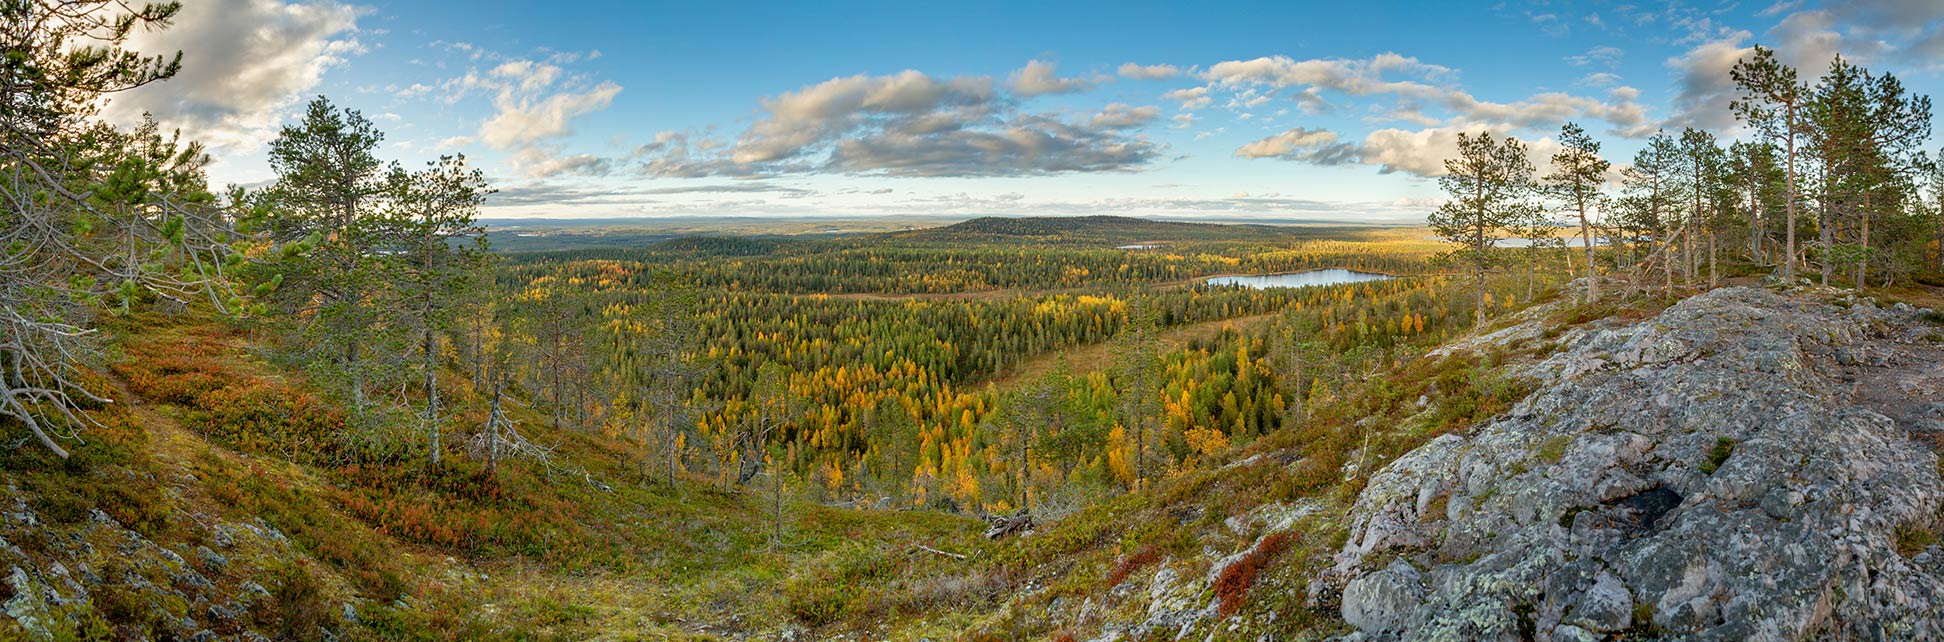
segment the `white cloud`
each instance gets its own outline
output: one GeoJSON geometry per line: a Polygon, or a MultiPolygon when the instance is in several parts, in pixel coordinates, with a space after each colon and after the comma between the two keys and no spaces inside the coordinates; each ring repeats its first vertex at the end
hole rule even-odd
{"type": "Polygon", "coordinates": [[[1576,82],[1577,85],[1592,87],[1609,87],[1620,83],[1623,79],[1619,75],[1608,72],[1596,72],[1585,76],[1576,82]]]}
{"type": "Polygon", "coordinates": [[[1208,106],[1212,101],[1207,87],[1200,86],[1189,88],[1173,90],[1163,94],[1162,98],[1179,102],[1181,111],[1191,111],[1208,106]]]}
{"type": "Polygon", "coordinates": [[[1340,142],[1336,133],[1325,130],[1316,130],[1298,127],[1267,138],[1248,143],[1235,150],[1234,155],[1243,158],[1277,158],[1302,161],[1320,165],[1337,165],[1358,161],[1355,145],[1340,142]]]}
{"type": "Polygon", "coordinates": [[[604,81],[583,91],[563,91],[542,97],[519,92],[506,92],[495,100],[496,113],[480,125],[479,138],[488,145],[505,151],[544,140],[564,137],[572,133],[571,122],[581,115],[605,110],[622,90],[621,86],[610,81],[604,81]]]}
{"type": "Polygon", "coordinates": [[[1669,59],[1666,65],[1677,72],[1678,93],[1674,99],[1675,114],[1663,125],[1667,127],[1693,127],[1715,131],[1725,131],[1735,125],[1735,119],[1728,105],[1740,95],[1729,73],[1739,60],[1753,53],[1753,49],[1742,44],[1752,35],[1744,31],[1719,40],[1707,42],[1690,49],[1681,56],[1669,59]]]}
{"type": "Polygon", "coordinates": [[[1259,105],[1264,94],[1257,92],[1262,87],[1296,90],[1291,96],[1307,114],[1331,109],[1322,92],[1331,91],[1354,97],[1388,97],[1398,102],[1385,111],[1421,123],[1430,119],[1423,113],[1428,106],[1449,112],[1451,122],[1500,124],[1530,129],[1550,129],[1569,119],[1594,119],[1608,122],[1612,133],[1629,136],[1639,135],[1648,123],[1645,109],[1633,101],[1635,93],[1614,91],[1605,99],[1554,92],[1538,94],[1511,103],[1484,101],[1461,89],[1442,82],[1454,73],[1452,69],[1388,52],[1366,60],[1338,59],[1297,60],[1280,56],[1217,63],[1202,75],[1211,84],[1199,89],[1235,91],[1227,106],[1238,111],[1259,105]]]}
{"type": "MultiPolygon", "coordinates": [[[[1801,10],[1802,2],[1778,2],[1759,13],[1765,17],[1782,16],[1759,42],[1773,49],[1782,62],[1796,69],[1802,82],[1813,84],[1838,53],[1858,65],[1904,63],[1930,69],[1944,68],[1944,4],[1930,0],[1857,0],[1828,4],[1822,8],[1801,10]]],[[[1722,29],[1717,37],[1696,41],[1694,46],[1665,63],[1679,75],[1675,115],[1663,123],[1670,128],[1691,126],[1725,133],[1737,124],[1728,104],[1740,94],[1728,74],[1738,60],[1752,54],[1752,32],[1722,29]]]]}
{"type": "Polygon", "coordinates": [[[1799,8],[1803,5],[1803,0],[1785,0],[1773,4],[1759,12],[1757,15],[1763,17],[1772,17],[1793,11],[1799,8]]]}
{"type": "Polygon", "coordinates": [[[1159,108],[1151,106],[1134,107],[1121,103],[1113,103],[1108,105],[1090,120],[1090,126],[1096,129],[1124,129],[1142,126],[1156,119],[1160,112],[1159,108]]]}
{"type": "Polygon", "coordinates": [[[1084,79],[1076,78],[1061,78],[1057,76],[1055,63],[1033,60],[1010,76],[1009,85],[1014,92],[1023,97],[1029,97],[1048,94],[1068,93],[1082,91],[1090,87],[1092,83],[1084,79]]]}
{"type": "Polygon", "coordinates": [[[1426,79],[1438,78],[1451,72],[1450,68],[1423,63],[1417,59],[1393,53],[1384,53],[1367,60],[1333,59],[1295,60],[1286,56],[1263,57],[1249,60],[1226,61],[1214,64],[1202,76],[1217,86],[1234,87],[1263,84],[1284,87],[1314,86],[1358,96],[1400,91],[1415,86],[1424,86],[1411,82],[1384,81],[1383,74],[1392,72],[1411,75],[1426,79]]]}
{"type": "MultiPolygon", "coordinates": [[[[1477,135],[1488,132],[1500,138],[1512,135],[1511,128],[1502,124],[1473,124],[1448,126],[1414,131],[1393,129],[1379,130],[1367,135],[1359,150],[1360,162],[1379,166],[1382,173],[1402,172],[1424,177],[1445,176],[1444,161],[1457,156],[1457,141],[1459,134],[1477,135]]],[[[1558,147],[1552,138],[1521,139],[1526,145],[1528,157],[1537,168],[1543,168],[1558,147]]]]}
{"type": "MultiPolygon", "coordinates": [[[[1329,131],[1297,128],[1246,144],[1236,150],[1235,156],[1245,158],[1272,158],[1326,166],[1358,163],[1377,166],[1381,174],[1404,173],[1424,177],[1437,177],[1445,174],[1444,161],[1457,155],[1457,139],[1460,134],[1476,135],[1489,132],[1496,137],[1514,136],[1515,126],[1504,123],[1460,123],[1414,130],[1389,128],[1372,131],[1359,143],[1340,141],[1338,135],[1329,131]]],[[[1544,167],[1558,147],[1556,141],[1548,137],[1522,139],[1535,167],[1544,167]]]]}
{"type": "Polygon", "coordinates": [[[1018,100],[996,90],[990,77],[934,78],[912,69],[892,75],[837,78],[761,100],[764,113],[725,150],[712,147],[714,142],[690,143],[685,135],[670,135],[641,150],[643,171],[658,175],[742,175],[816,172],[908,176],[1012,176],[1075,172],[1124,171],[1142,167],[1158,156],[1159,146],[1131,132],[1157,118],[1159,109],[1115,104],[1079,123],[1052,115],[1018,112],[1018,100]]]}
{"type": "Polygon", "coordinates": [[[112,96],[103,112],[113,122],[131,123],[148,111],[165,127],[181,128],[186,136],[208,144],[218,153],[252,151],[276,136],[285,112],[305,100],[327,71],[364,50],[357,38],[357,21],[366,10],[334,2],[288,3],[278,0],[209,0],[186,3],[169,29],[135,32],[127,43],[130,49],[151,54],[183,52],[182,70],[175,78],[112,96]]]}
{"type": "Polygon", "coordinates": [[[608,175],[613,169],[612,159],[591,154],[565,154],[557,146],[549,145],[519,147],[510,157],[511,166],[525,175],[535,177],[549,177],[563,175],[596,176],[608,175]]]}
{"type": "Polygon", "coordinates": [[[811,146],[826,143],[844,133],[855,130],[867,120],[892,120],[915,133],[940,131],[957,123],[989,115],[997,98],[989,78],[962,77],[941,82],[913,69],[887,76],[855,76],[834,79],[761,101],[767,116],[758,120],[744,133],[732,152],[732,160],[739,164],[772,162],[800,155],[811,146]]]}
{"type": "MultiPolygon", "coordinates": [[[[448,139],[447,143],[468,144],[476,140],[495,150],[507,153],[508,166],[519,173],[534,177],[562,175],[603,175],[618,167],[615,159],[591,154],[566,152],[563,141],[572,137],[574,122],[580,117],[608,109],[624,88],[613,81],[597,81],[568,71],[554,62],[569,62],[590,58],[590,54],[550,54],[545,61],[504,56],[462,42],[446,46],[469,55],[472,59],[498,62],[488,70],[470,69],[461,76],[439,83],[440,100],[452,105],[475,94],[489,94],[493,112],[478,125],[475,136],[448,139]]],[[[412,90],[424,86],[416,84],[406,89],[411,96],[429,93],[431,88],[412,90]]]]}
{"type": "Polygon", "coordinates": [[[1118,74],[1123,77],[1133,79],[1154,80],[1172,78],[1182,74],[1182,70],[1176,66],[1164,64],[1158,65],[1141,65],[1130,62],[1121,65],[1118,69],[1118,74]]]}
{"type": "Polygon", "coordinates": [[[1599,65],[1610,68],[1615,67],[1624,52],[1620,48],[1611,46],[1596,46],[1583,54],[1567,57],[1567,62],[1572,65],[1577,66],[1599,65]]]}

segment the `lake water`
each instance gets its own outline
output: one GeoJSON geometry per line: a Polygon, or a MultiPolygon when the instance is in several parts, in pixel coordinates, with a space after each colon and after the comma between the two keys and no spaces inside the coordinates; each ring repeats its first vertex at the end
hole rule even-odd
{"type": "Polygon", "coordinates": [[[1262,275],[1220,276],[1208,278],[1205,283],[1219,286],[1240,285],[1256,289],[1313,287],[1382,280],[1394,278],[1388,275],[1355,271],[1339,268],[1332,268],[1291,273],[1262,275]]]}

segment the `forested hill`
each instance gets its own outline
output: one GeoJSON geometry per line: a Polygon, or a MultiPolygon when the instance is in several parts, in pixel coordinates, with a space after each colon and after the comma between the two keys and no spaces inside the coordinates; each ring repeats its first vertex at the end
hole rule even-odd
{"type": "Polygon", "coordinates": [[[880,239],[910,242],[1015,242],[1022,241],[1132,244],[1136,243],[1218,239],[1259,236],[1264,239],[1285,238],[1293,233],[1290,229],[1258,225],[1243,225],[1165,221],[1121,216],[1096,215],[1072,217],[983,217],[941,227],[881,234],[880,239]]]}

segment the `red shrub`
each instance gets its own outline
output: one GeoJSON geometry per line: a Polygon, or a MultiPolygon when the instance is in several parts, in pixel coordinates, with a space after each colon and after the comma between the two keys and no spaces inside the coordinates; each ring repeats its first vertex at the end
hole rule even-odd
{"type": "Polygon", "coordinates": [[[1224,568],[1213,586],[1219,601],[1218,614],[1225,617],[1234,615],[1244,603],[1248,591],[1254,584],[1260,571],[1265,568],[1286,549],[1295,535],[1287,531],[1281,531],[1264,537],[1249,551],[1224,568]]]}
{"type": "Polygon", "coordinates": [[[1105,579],[1105,588],[1111,589],[1119,585],[1135,571],[1146,565],[1151,564],[1159,560],[1160,556],[1160,548],[1152,543],[1143,546],[1132,554],[1124,557],[1108,575],[1105,579]]]}

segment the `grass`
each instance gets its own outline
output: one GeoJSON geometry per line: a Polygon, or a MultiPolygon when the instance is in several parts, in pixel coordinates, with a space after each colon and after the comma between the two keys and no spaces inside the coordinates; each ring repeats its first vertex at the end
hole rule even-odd
{"type": "Polygon", "coordinates": [[[1737,442],[1731,438],[1722,437],[1717,439],[1714,445],[1707,454],[1706,459],[1697,467],[1701,472],[1712,475],[1732,454],[1737,442]]]}
{"type": "Polygon", "coordinates": [[[1915,523],[1900,524],[1895,530],[1895,550],[1906,558],[1914,556],[1940,541],[1940,535],[1934,527],[1925,524],[1915,523]]]}
{"type": "Polygon", "coordinates": [[[1563,458],[1566,448],[1572,444],[1574,440],[1573,435],[1555,435],[1541,443],[1535,453],[1536,459],[1547,464],[1557,463],[1563,458]]]}

